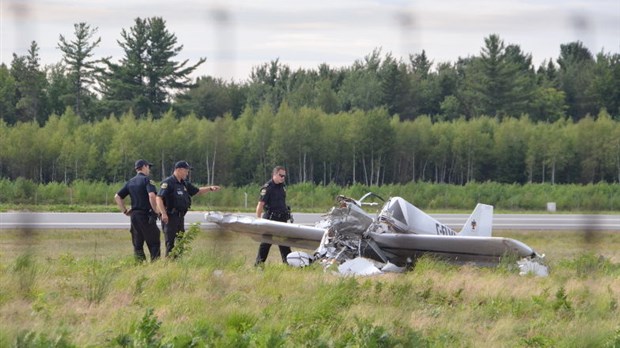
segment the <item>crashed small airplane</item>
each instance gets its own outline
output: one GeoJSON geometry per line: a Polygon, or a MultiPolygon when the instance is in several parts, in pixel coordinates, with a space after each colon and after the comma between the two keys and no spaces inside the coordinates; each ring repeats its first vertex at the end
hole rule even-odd
{"type": "Polygon", "coordinates": [[[288,263],[295,266],[304,266],[314,262],[321,262],[326,268],[337,263],[340,273],[351,274],[372,274],[390,271],[402,271],[414,265],[418,257],[428,254],[459,263],[473,263],[479,265],[495,265],[504,257],[519,258],[518,264],[522,274],[532,273],[543,276],[547,274],[547,269],[542,262],[544,257],[522,242],[510,238],[492,237],[493,206],[479,203],[460,231],[456,232],[400,197],[389,198],[375,218],[361,208],[365,205],[377,205],[377,203],[365,203],[364,199],[374,196],[382,200],[379,196],[369,193],[357,200],[342,196],[337,197],[337,205],[313,227],[299,224],[279,222],[242,215],[217,212],[206,212],[205,219],[218,225],[222,230],[246,234],[258,241],[307,249],[316,249],[312,255],[297,251],[290,253],[287,259],[288,263]],[[360,262],[360,257],[366,261],[360,262]]]}

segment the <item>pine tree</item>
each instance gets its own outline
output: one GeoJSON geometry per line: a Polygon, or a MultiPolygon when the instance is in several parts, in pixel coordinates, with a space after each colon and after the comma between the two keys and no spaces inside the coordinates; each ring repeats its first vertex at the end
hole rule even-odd
{"type": "Polygon", "coordinates": [[[38,52],[39,48],[37,42],[33,41],[32,42],[27,56],[18,56],[13,53],[13,60],[11,64],[11,73],[16,82],[17,90],[16,97],[17,101],[16,108],[17,113],[16,120],[25,122],[32,121],[38,122],[42,124],[46,121],[47,115],[45,111],[46,102],[44,93],[47,82],[45,72],[40,69],[38,52]]]}
{"type": "Polygon", "coordinates": [[[78,116],[83,117],[84,111],[83,106],[85,102],[84,99],[88,93],[88,86],[94,84],[94,76],[98,60],[90,60],[93,55],[93,50],[98,46],[101,41],[100,37],[93,40],[98,28],[92,28],[87,24],[82,22],[74,24],[74,30],[75,40],[68,42],[63,35],[60,35],[58,47],[63,53],[63,60],[67,65],[69,74],[69,78],[73,87],[75,100],[74,110],[78,116]]]}
{"type": "Polygon", "coordinates": [[[161,116],[170,106],[170,95],[171,91],[184,89],[193,86],[189,75],[207,59],[201,58],[195,65],[187,66],[188,60],[180,62],[172,60],[181,52],[183,45],[177,45],[177,39],[175,35],[167,30],[164,20],[160,16],[147,19],[136,18],[134,26],[128,31],[121,30],[122,41],[118,41],[125,54],[118,64],[106,59],[107,70],[103,74],[104,79],[102,80],[104,100],[113,111],[119,108],[125,111],[131,108],[137,116],[144,116],[151,112],[155,117],[161,116]]]}

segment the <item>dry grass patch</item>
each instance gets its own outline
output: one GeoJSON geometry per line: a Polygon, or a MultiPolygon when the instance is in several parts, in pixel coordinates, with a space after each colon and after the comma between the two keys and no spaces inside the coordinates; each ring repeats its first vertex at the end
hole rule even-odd
{"type": "Polygon", "coordinates": [[[610,346],[619,340],[620,266],[612,261],[620,254],[620,240],[612,233],[603,234],[599,254],[582,248],[582,238],[566,232],[548,234],[546,239],[534,233],[518,237],[528,243],[531,238],[549,255],[553,255],[551,275],[546,278],[517,276],[517,270],[454,265],[430,258],[422,258],[413,270],[407,273],[355,278],[343,277],[325,271],[318,265],[296,270],[281,264],[278,250],[275,246],[264,268],[252,267],[258,244],[249,238],[205,232],[193,240],[191,252],[175,261],[161,260],[155,263],[135,264],[127,231],[86,232],[44,231],[25,238],[19,233],[0,234],[0,322],[0,346],[10,346],[27,331],[52,339],[60,337],[77,346],[123,346],[151,332],[153,342],[185,347],[194,340],[205,346],[267,346],[271,347],[324,346],[575,346],[571,340],[582,346],[610,346]],[[97,289],[104,289],[95,296],[88,295],[97,289]]]}

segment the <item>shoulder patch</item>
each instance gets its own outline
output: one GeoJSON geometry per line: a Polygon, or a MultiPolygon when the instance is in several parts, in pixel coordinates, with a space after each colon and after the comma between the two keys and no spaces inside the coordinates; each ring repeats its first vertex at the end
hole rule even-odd
{"type": "Polygon", "coordinates": [[[168,183],[166,182],[162,182],[161,187],[162,189],[166,189],[168,187],[168,183]]]}
{"type": "Polygon", "coordinates": [[[149,183],[154,186],[156,185],[155,181],[154,180],[150,180],[149,183]]]}
{"type": "Polygon", "coordinates": [[[266,188],[262,188],[260,192],[260,195],[263,196],[267,193],[267,192],[266,188]]]}

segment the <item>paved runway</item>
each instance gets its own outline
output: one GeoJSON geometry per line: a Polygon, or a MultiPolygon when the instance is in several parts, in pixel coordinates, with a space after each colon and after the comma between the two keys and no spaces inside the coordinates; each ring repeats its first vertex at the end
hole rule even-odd
{"type": "MultiPolygon", "coordinates": [[[[129,217],[119,213],[57,213],[45,212],[41,213],[19,212],[0,213],[0,229],[15,229],[19,228],[42,229],[129,229],[129,217]]],[[[494,214],[493,230],[593,230],[620,231],[620,215],[545,214],[494,214]]],[[[431,214],[434,218],[458,231],[466,221],[468,214],[431,214]]],[[[186,226],[199,221],[204,229],[215,228],[215,225],[204,220],[204,211],[190,211],[186,217],[186,226]]],[[[295,223],[312,225],[321,218],[322,214],[294,213],[295,223]]],[[[252,216],[255,214],[245,213],[243,214],[252,216]]]]}

